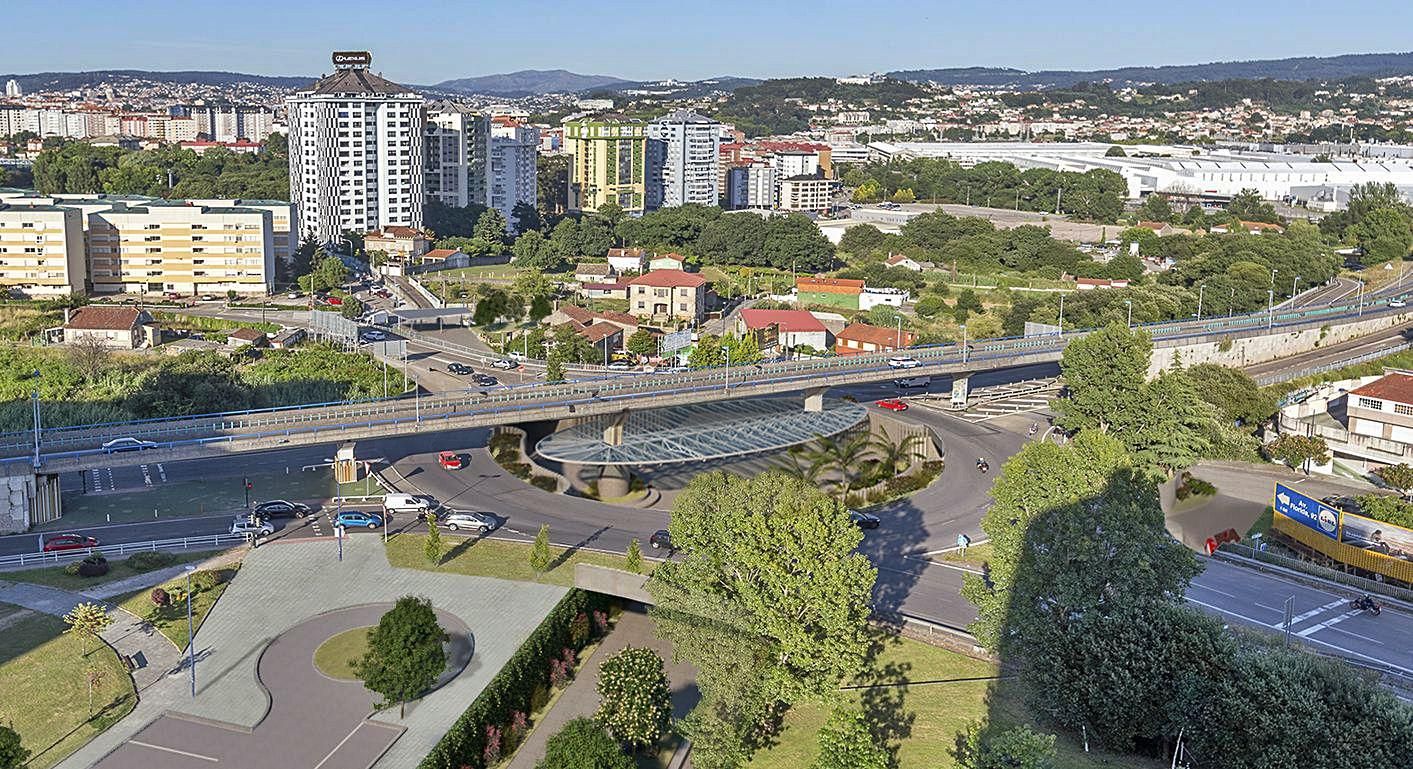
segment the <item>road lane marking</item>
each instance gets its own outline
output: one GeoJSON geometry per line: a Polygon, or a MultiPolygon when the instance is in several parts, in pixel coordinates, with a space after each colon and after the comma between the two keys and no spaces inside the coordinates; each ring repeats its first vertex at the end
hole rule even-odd
{"type": "MultiPolygon", "coordinates": [[[[1393,670],[1403,674],[1413,676],[1413,670],[1396,663],[1346,648],[1324,640],[1310,636],[1302,636],[1302,641],[1306,643],[1314,643],[1332,649],[1341,654],[1367,661],[1367,662],[1393,670]]],[[[1276,630],[1282,630],[1282,624],[1266,625],[1259,621],[1236,612],[1186,597],[1185,600],[1217,612],[1234,616],[1265,627],[1270,627],[1276,630]]]]}
{"type": "Polygon", "coordinates": [[[1296,632],[1297,635],[1303,638],[1307,637],[1311,634],[1320,630],[1332,627],[1340,622],[1362,613],[1362,610],[1355,610],[1343,613],[1333,618],[1296,632]]]}
{"type": "Polygon", "coordinates": [[[1367,636],[1352,632],[1341,627],[1331,627],[1327,629],[1337,632],[1352,636],[1368,642],[1380,645],[1385,645],[1383,641],[1367,636]]]}
{"type": "Polygon", "coordinates": [[[1198,605],[1211,610],[1237,617],[1260,626],[1276,629],[1282,629],[1282,623],[1270,624],[1246,615],[1195,599],[1189,596],[1184,596],[1184,600],[1198,605]]]}
{"type": "Polygon", "coordinates": [[[1346,605],[1349,602],[1344,599],[1338,599],[1317,608],[1313,609],[1292,617],[1291,624],[1293,625],[1315,616],[1321,613],[1342,605],[1346,605]]]}
{"type": "Polygon", "coordinates": [[[1190,583],[1190,587],[1197,587],[1203,590],[1221,595],[1226,597],[1235,599],[1238,596],[1208,586],[1196,583],[1190,583]]]}
{"type": "Polygon", "coordinates": [[[344,746],[363,725],[363,723],[360,723],[350,732],[322,759],[312,769],[320,769],[338,750],[344,746]]]}
{"type": "Polygon", "coordinates": [[[127,743],[151,749],[215,763],[219,762],[218,758],[181,750],[151,743],[130,739],[127,743]]]}

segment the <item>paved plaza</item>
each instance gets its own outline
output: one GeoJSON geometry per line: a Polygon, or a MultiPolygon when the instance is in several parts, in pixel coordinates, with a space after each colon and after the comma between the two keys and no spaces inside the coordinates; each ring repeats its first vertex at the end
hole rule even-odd
{"type": "Polygon", "coordinates": [[[61,763],[61,769],[148,767],[153,769],[224,765],[249,769],[362,769],[374,764],[390,769],[415,766],[565,593],[565,588],[389,567],[379,536],[354,536],[345,542],[342,562],[332,541],[311,540],[268,545],[253,551],[196,636],[198,696],[190,697],[186,667],[179,665],[144,691],[134,712],[61,763]],[[461,634],[474,652],[460,674],[398,715],[394,708],[368,717],[373,697],[358,684],[326,679],[313,668],[312,650],[339,630],[375,623],[383,605],[409,594],[429,597],[450,631],[461,634]]]}

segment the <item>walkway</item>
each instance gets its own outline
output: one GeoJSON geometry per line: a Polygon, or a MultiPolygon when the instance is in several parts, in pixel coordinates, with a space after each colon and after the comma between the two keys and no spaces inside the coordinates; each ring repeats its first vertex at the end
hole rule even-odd
{"type": "Polygon", "coordinates": [[[655,650],[663,659],[671,686],[674,720],[682,718],[695,706],[699,698],[695,669],[688,663],[674,663],[672,645],[654,635],[654,623],[644,614],[624,611],[615,627],[584,665],[575,679],[565,690],[550,711],[543,716],[505,769],[532,769],[544,757],[546,741],[574,718],[592,716],[600,705],[596,685],[602,662],[628,646],[645,647],[655,650]]]}

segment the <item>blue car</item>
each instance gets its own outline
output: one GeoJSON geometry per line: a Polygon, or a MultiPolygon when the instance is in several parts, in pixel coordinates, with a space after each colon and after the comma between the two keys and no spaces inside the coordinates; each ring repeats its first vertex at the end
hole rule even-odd
{"type": "Polygon", "coordinates": [[[339,513],[334,520],[334,526],[342,526],[346,528],[363,527],[370,529],[375,529],[382,526],[384,522],[383,516],[377,513],[348,510],[339,513]]]}

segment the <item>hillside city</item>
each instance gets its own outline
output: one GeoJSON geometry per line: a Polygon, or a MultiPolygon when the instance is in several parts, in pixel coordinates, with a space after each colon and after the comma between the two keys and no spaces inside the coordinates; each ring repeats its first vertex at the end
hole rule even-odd
{"type": "Polygon", "coordinates": [[[0,75],[0,462],[9,493],[0,497],[0,769],[198,767],[493,769],[1023,769],[1413,767],[1413,273],[1413,54],[1369,54],[1084,71],[959,68],[805,77],[632,80],[553,69],[402,84],[374,64],[380,50],[334,49],[321,76],[116,70],[0,75]]]}

